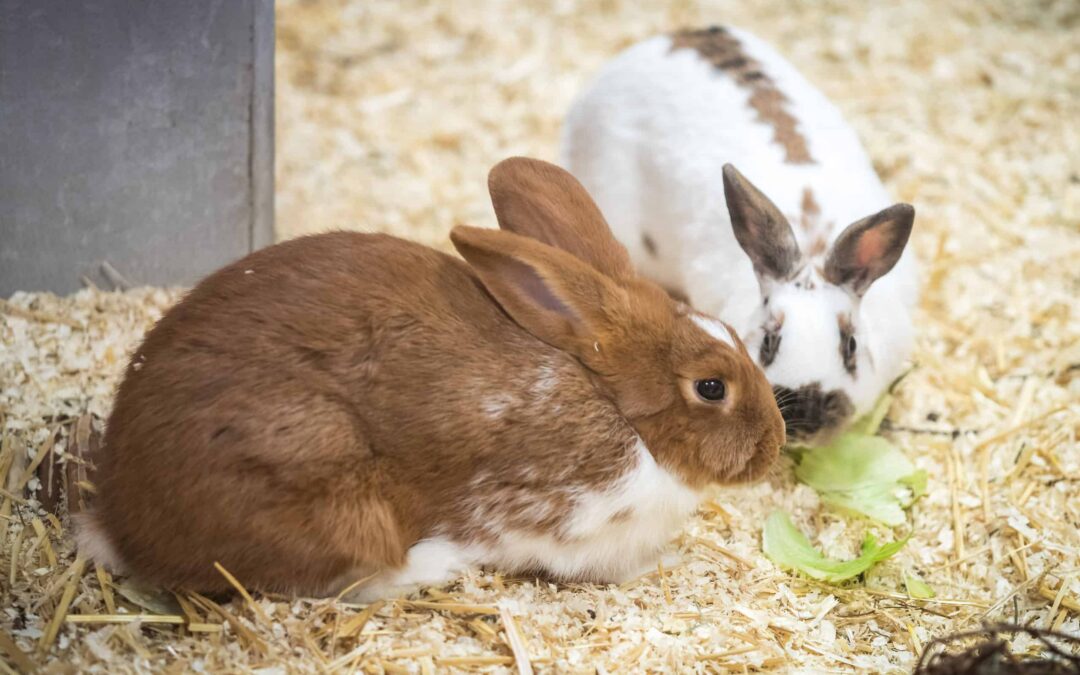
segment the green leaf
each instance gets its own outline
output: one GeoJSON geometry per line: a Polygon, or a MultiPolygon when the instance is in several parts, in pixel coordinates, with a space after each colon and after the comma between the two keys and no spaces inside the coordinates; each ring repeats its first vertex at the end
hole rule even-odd
{"type": "Polygon", "coordinates": [[[910,572],[905,574],[905,586],[909,597],[916,599],[927,599],[934,598],[936,594],[935,590],[928,584],[916,575],[910,572]]]}
{"type": "Polygon", "coordinates": [[[904,509],[925,492],[927,477],[925,471],[917,470],[908,458],[887,439],[855,431],[849,431],[839,436],[831,445],[805,450],[796,469],[796,478],[817,490],[825,503],[841,509],[863,515],[885,525],[896,526],[905,522],[904,509]]]}
{"type": "Polygon", "coordinates": [[[925,470],[921,469],[908,476],[901,478],[899,482],[909,487],[912,491],[911,500],[912,502],[925,495],[927,488],[928,475],[925,470]]]}
{"type": "Polygon", "coordinates": [[[823,502],[842,511],[867,517],[875,521],[891,527],[899,526],[905,522],[905,514],[900,502],[887,488],[871,487],[863,489],[850,491],[833,491],[821,493],[821,498],[823,502]]]}
{"type": "Polygon", "coordinates": [[[885,393],[879,399],[872,410],[863,417],[852,424],[850,431],[871,436],[875,435],[878,431],[892,404],[893,398],[889,393],[885,393]]]}
{"type": "Polygon", "coordinates": [[[811,578],[832,583],[837,583],[858,576],[879,562],[892,556],[906,544],[907,538],[879,546],[875,538],[868,534],[861,545],[861,554],[853,560],[843,561],[827,558],[811,545],[806,536],[793,525],[788,515],[780,510],[771,514],[766,523],[763,535],[763,548],[766,555],[781,568],[793,570],[811,578]]]}

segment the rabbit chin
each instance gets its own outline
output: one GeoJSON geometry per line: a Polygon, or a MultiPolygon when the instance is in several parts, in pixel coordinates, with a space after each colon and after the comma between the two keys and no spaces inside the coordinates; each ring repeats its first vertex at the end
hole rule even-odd
{"type": "MultiPolygon", "coordinates": [[[[703,494],[687,486],[672,473],[658,465],[641,439],[636,442],[637,463],[615,483],[593,491],[584,491],[576,497],[574,505],[557,532],[546,533],[502,528],[495,514],[488,514],[484,529],[493,536],[482,541],[456,541],[440,534],[421,541],[410,548],[405,565],[372,578],[346,595],[353,601],[368,601],[409,592],[423,586],[446,584],[468,569],[482,566],[508,573],[536,573],[562,581],[617,583],[631,579],[650,569],[703,498],[703,494]]],[[[363,577],[361,573],[340,579],[341,589],[363,577]]]]}

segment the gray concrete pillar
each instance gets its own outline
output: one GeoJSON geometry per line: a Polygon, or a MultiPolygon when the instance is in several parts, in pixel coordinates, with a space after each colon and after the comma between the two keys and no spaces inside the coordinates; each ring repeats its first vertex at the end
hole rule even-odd
{"type": "Polygon", "coordinates": [[[119,275],[135,284],[189,284],[223,264],[273,240],[273,1],[265,0],[0,0],[0,298],[19,290],[50,290],[64,294],[78,288],[83,278],[112,287],[119,275]]]}

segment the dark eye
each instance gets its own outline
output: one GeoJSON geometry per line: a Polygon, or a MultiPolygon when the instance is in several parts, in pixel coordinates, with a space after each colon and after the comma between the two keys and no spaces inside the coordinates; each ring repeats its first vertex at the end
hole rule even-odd
{"type": "Polygon", "coordinates": [[[726,392],[726,386],[722,379],[707,379],[705,380],[699,380],[695,382],[695,388],[698,395],[703,399],[707,401],[719,401],[724,399],[726,392]]]}
{"type": "Polygon", "coordinates": [[[777,332],[771,331],[767,331],[763,337],[760,349],[759,359],[762,366],[767,366],[771,364],[776,356],[780,345],[781,337],[777,332]]]}
{"type": "Polygon", "coordinates": [[[856,352],[857,346],[856,338],[852,335],[848,335],[844,345],[844,352],[845,360],[849,360],[853,358],[856,352]]]}

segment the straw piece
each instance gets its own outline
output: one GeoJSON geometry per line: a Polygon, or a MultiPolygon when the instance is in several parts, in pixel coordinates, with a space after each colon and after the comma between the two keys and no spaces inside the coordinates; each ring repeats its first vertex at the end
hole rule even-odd
{"type": "Polygon", "coordinates": [[[703,538],[695,538],[695,542],[708,548],[737,563],[745,569],[753,569],[755,565],[747,559],[731,551],[725,547],[703,538]]]}
{"type": "Polygon", "coordinates": [[[98,615],[85,614],[68,614],[65,620],[69,623],[80,624],[125,624],[135,622],[150,624],[159,624],[182,625],[188,623],[185,617],[177,615],[131,614],[98,615]]]}
{"type": "Polygon", "coordinates": [[[384,658],[391,659],[407,659],[418,658],[432,655],[435,651],[430,647],[420,647],[416,648],[397,649],[386,653],[384,658]]]}
{"type": "Polygon", "coordinates": [[[38,647],[38,655],[44,655],[52,645],[65,618],[70,604],[73,599],[85,567],[85,560],[80,553],[76,558],[71,567],[70,577],[55,611],[53,617],[41,638],[38,647]]]}
{"type": "Polygon", "coordinates": [[[150,659],[152,655],[150,653],[142,643],[140,639],[132,631],[128,630],[129,626],[125,627],[115,631],[114,634],[131,648],[141,659],[150,659]]]}
{"type": "Polygon", "coordinates": [[[265,642],[239,619],[223,606],[197,593],[191,593],[190,597],[197,603],[209,611],[216,613],[231,625],[233,629],[249,648],[255,650],[261,656],[265,656],[269,650],[265,642]]]}
{"type": "Polygon", "coordinates": [[[14,587],[17,580],[17,573],[19,569],[20,558],[22,554],[22,542],[27,528],[23,527],[18,529],[14,540],[9,550],[10,560],[8,579],[9,587],[14,587]]]}
{"type": "Polygon", "coordinates": [[[226,570],[219,562],[215,562],[214,567],[238,592],[263,624],[266,628],[271,628],[273,624],[270,618],[258,603],[257,604],[248,592],[233,575],[226,570]]]}
{"type": "Polygon", "coordinates": [[[37,667],[29,656],[19,648],[14,639],[4,630],[0,628],[0,649],[7,654],[9,658],[21,672],[27,674],[37,672],[37,667]]]}
{"type": "Polygon", "coordinates": [[[462,603],[434,602],[415,600],[398,600],[397,602],[400,606],[449,612],[457,614],[468,614],[499,615],[500,611],[498,607],[487,605],[466,604],[462,603]]]}
{"type": "Polygon", "coordinates": [[[342,624],[339,629],[335,633],[335,642],[337,637],[352,637],[360,634],[365,626],[371,619],[386,603],[380,600],[372,603],[358,614],[342,624]]]}
{"type": "Polygon", "coordinates": [[[32,519],[31,524],[35,532],[38,536],[38,540],[44,551],[48,565],[55,567],[58,561],[48,536],[45,526],[39,518],[36,517],[32,519]]]}
{"type": "Polygon", "coordinates": [[[21,477],[16,483],[14,491],[18,493],[25,489],[30,480],[32,479],[41,463],[54,447],[55,439],[55,433],[50,433],[33,458],[30,463],[25,469],[21,477]]]}
{"type": "Polygon", "coordinates": [[[190,600],[188,600],[182,592],[173,592],[173,595],[185,616],[188,624],[195,624],[202,623],[202,618],[190,600]]]}
{"type": "Polygon", "coordinates": [[[518,675],[531,675],[533,672],[524,638],[520,633],[515,620],[506,606],[499,605],[499,614],[503,624],[506,637],[514,657],[518,675]]]}
{"type": "Polygon", "coordinates": [[[1040,596],[1074,612],[1080,613],[1080,601],[1072,599],[1071,597],[1064,595],[1063,591],[1065,587],[1064,583],[1058,590],[1054,590],[1046,586],[1039,586],[1038,591],[1040,596]]]}
{"type": "Polygon", "coordinates": [[[665,601],[670,605],[673,601],[672,594],[667,582],[662,559],[658,559],[657,564],[657,572],[665,601]]]}
{"type": "Polygon", "coordinates": [[[724,660],[732,657],[757,651],[759,647],[751,645],[731,649],[726,651],[701,654],[697,656],[697,660],[724,660]]]}
{"type": "Polygon", "coordinates": [[[642,641],[621,658],[619,660],[618,666],[613,670],[616,672],[624,672],[628,670],[632,670],[634,665],[638,662],[645,653],[649,646],[648,642],[642,641]]]}
{"type": "Polygon", "coordinates": [[[436,665],[444,667],[458,667],[462,668],[501,665],[509,665],[515,663],[515,658],[507,656],[466,656],[440,657],[436,656],[434,659],[436,665]]]}

